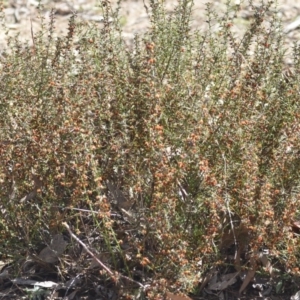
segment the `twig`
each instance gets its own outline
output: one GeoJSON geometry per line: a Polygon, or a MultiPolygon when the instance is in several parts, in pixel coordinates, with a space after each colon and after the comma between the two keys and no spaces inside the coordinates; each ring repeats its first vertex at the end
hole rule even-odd
{"type": "MultiPolygon", "coordinates": [[[[226,158],[223,152],[222,151],[222,156],[224,163],[224,177],[225,195],[225,199],[226,207],[229,217],[231,228],[234,240],[235,249],[235,253],[234,257],[235,261],[238,257],[239,252],[238,249],[238,245],[233,222],[232,217],[232,212],[231,212],[229,204],[230,200],[227,190],[227,165],[226,158]]],[[[220,148],[221,148],[218,142],[217,140],[217,143],[220,148]]]]}
{"type": "Polygon", "coordinates": [[[68,231],[71,236],[85,249],[87,253],[91,255],[103,269],[105,269],[112,279],[115,279],[115,275],[116,275],[120,278],[123,278],[130,281],[131,282],[135,283],[141,287],[141,288],[145,289],[147,287],[140,283],[128,277],[123,275],[118,272],[115,273],[110,270],[105,264],[100,261],[78,237],[72,232],[69,226],[66,222],[63,222],[62,224],[68,231]]]}
{"type": "Polygon", "coordinates": [[[300,26],[300,18],[299,16],[296,20],[289,24],[285,27],[284,32],[286,34],[296,29],[300,26]]]}
{"type": "Polygon", "coordinates": [[[34,56],[36,53],[36,49],[34,36],[33,31],[32,19],[30,17],[31,27],[31,35],[33,43],[32,50],[34,56]]]}
{"type": "Polygon", "coordinates": [[[224,161],[224,176],[225,194],[225,198],[226,206],[230,221],[231,228],[234,240],[235,250],[235,254],[234,258],[236,261],[238,254],[238,245],[233,222],[232,217],[232,213],[230,209],[229,203],[230,201],[229,196],[227,190],[227,164],[225,155],[222,152],[222,157],[224,161]]]}

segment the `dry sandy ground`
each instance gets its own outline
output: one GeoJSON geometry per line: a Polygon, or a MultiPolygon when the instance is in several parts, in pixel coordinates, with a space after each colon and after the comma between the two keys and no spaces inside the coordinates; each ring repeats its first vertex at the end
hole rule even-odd
{"type": "MultiPolygon", "coordinates": [[[[94,21],[99,22],[101,19],[101,11],[97,5],[100,1],[90,0],[70,0],[66,1],[52,0],[40,0],[44,7],[43,12],[46,22],[49,20],[50,10],[53,8],[56,12],[56,32],[59,35],[66,31],[68,24],[68,19],[73,11],[77,11],[79,18],[89,21],[94,21]]],[[[38,0],[6,0],[4,3],[4,12],[6,17],[5,21],[6,25],[10,30],[10,36],[19,31],[22,40],[31,40],[31,25],[34,33],[38,30],[40,24],[37,13],[38,0]]],[[[131,41],[135,33],[140,33],[148,29],[149,23],[143,0],[123,0],[120,14],[124,37],[127,41],[131,41]]],[[[294,0],[278,0],[279,14],[283,22],[283,27],[285,27],[300,17],[300,1],[294,0]]],[[[241,5],[242,9],[235,24],[234,30],[241,36],[245,30],[251,19],[251,11],[247,0],[241,5]]],[[[207,0],[194,0],[193,27],[203,29],[205,28],[205,9],[207,0]]],[[[300,27],[285,34],[286,46],[291,49],[293,43],[298,41],[300,37],[300,27]]],[[[216,12],[220,13],[225,10],[225,0],[215,0],[211,2],[216,12]]],[[[174,8],[177,2],[176,0],[162,0],[170,11],[174,8]]],[[[0,32],[0,52],[5,46],[5,33],[3,29],[0,32]]],[[[241,0],[231,0],[232,5],[241,0]]],[[[149,7],[149,0],[145,0],[145,4],[149,7]]],[[[116,0],[111,0],[112,5],[116,3],[116,0]]],[[[258,0],[253,1],[258,5],[258,0]]],[[[287,62],[291,61],[287,57],[287,62]]]]}

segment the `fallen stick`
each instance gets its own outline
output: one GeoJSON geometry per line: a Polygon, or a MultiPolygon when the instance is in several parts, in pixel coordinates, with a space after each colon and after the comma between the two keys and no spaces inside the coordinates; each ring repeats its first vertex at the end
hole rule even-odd
{"type": "Polygon", "coordinates": [[[140,283],[128,277],[123,275],[116,271],[115,273],[111,271],[108,267],[97,258],[92,251],[90,251],[88,247],[72,232],[69,226],[66,222],[62,222],[62,224],[68,231],[71,236],[85,249],[87,253],[91,255],[100,266],[107,271],[107,272],[115,282],[116,278],[117,275],[117,278],[123,278],[130,281],[131,282],[135,283],[141,287],[141,288],[145,289],[147,287],[140,283]]]}

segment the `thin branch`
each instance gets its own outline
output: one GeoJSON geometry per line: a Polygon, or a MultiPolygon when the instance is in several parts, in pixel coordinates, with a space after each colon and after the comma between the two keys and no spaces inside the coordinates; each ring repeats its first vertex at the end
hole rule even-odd
{"type": "Polygon", "coordinates": [[[30,17],[31,27],[31,35],[33,43],[32,50],[34,56],[36,53],[36,48],[34,36],[33,31],[32,19],[30,17]]]}
{"type": "Polygon", "coordinates": [[[66,222],[62,222],[62,224],[68,231],[71,236],[85,249],[87,253],[91,255],[103,269],[105,269],[112,279],[115,279],[115,275],[116,275],[120,278],[123,278],[137,284],[144,289],[147,287],[138,282],[128,277],[123,275],[118,272],[115,273],[111,271],[108,267],[97,258],[92,251],[90,251],[88,247],[72,232],[69,226],[66,222]]]}

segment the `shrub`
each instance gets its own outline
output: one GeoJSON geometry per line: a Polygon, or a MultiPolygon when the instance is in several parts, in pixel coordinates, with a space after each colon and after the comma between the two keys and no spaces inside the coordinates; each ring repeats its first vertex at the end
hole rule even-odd
{"type": "MultiPolygon", "coordinates": [[[[248,3],[255,14],[251,24],[241,40],[234,36],[232,29],[239,6],[232,7],[227,3],[228,10],[222,17],[216,16],[208,3],[206,12],[209,29],[204,32],[192,31],[190,26],[192,7],[192,1],[181,0],[172,14],[168,15],[159,1],[151,0],[151,26],[144,36],[136,36],[130,49],[123,42],[117,14],[105,0],[102,5],[104,19],[101,31],[94,25],[78,22],[75,14],[70,18],[68,33],[65,37],[53,38],[55,19],[52,13],[50,25],[43,22],[42,31],[33,36],[33,46],[20,44],[17,37],[8,41],[9,49],[1,63],[0,102],[1,141],[0,190],[2,217],[0,223],[0,232],[4,241],[0,253],[15,259],[28,253],[38,253],[51,235],[64,231],[61,222],[67,222],[76,233],[89,241],[96,252],[106,254],[108,266],[135,280],[149,283],[148,297],[153,298],[167,289],[193,292],[210,267],[228,263],[226,251],[233,245],[236,258],[245,253],[247,259],[243,263],[236,259],[232,264],[239,267],[257,256],[257,251],[266,248],[270,250],[274,259],[287,269],[297,272],[299,243],[292,232],[291,223],[297,219],[299,195],[299,101],[298,75],[288,79],[283,76],[284,56],[280,23],[275,14],[268,16],[272,2],[256,7],[248,3]]],[[[295,75],[299,73],[299,49],[295,45],[294,54],[295,75]]],[[[59,262],[71,273],[66,263],[70,250],[59,262]]],[[[86,267],[86,262],[82,258],[87,254],[82,253],[79,263],[86,267]]]]}

